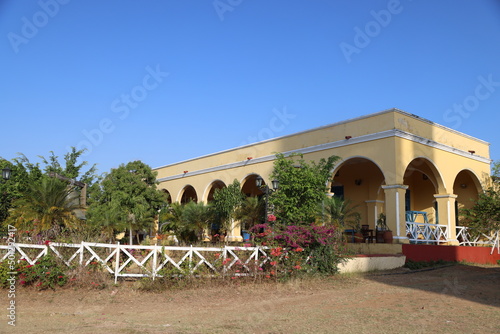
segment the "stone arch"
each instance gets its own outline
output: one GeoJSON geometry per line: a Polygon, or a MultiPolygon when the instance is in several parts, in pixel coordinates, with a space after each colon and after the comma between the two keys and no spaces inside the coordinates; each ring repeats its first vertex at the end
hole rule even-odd
{"type": "Polygon", "coordinates": [[[198,202],[198,196],[194,187],[190,185],[186,185],[181,191],[180,196],[180,202],[181,204],[185,204],[191,201],[198,202]]]}
{"type": "MultiPolygon", "coordinates": [[[[240,182],[242,186],[241,190],[245,196],[250,197],[258,197],[263,196],[264,192],[256,186],[256,178],[261,175],[253,173],[245,176],[240,182]]],[[[264,179],[263,184],[266,184],[264,179]]]]}
{"type": "Polygon", "coordinates": [[[213,201],[213,196],[215,192],[216,189],[221,189],[226,187],[226,184],[222,181],[219,179],[212,181],[205,190],[205,196],[204,194],[205,202],[208,203],[212,201],[213,201]]]}
{"type": "Polygon", "coordinates": [[[479,194],[482,190],[481,184],[479,179],[473,171],[469,169],[463,169],[456,175],[453,186],[453,194],[457,195],[455,202],[455,210],[456,224],[459,225],[460,218],[459,217],[460,209],[465,208],[469,208],[473,206],[475,202],[478,198],[479,194]]]}
{"type": "Polygon", "coordinates": [[[167,203],[170,204],[172,203],[172,197],[170,193],[167,189],[164,188],[160,190],[165,193],[166,195],[167,193],[167,203]]]}
{"type": "Polygon", "coordinates": [[[375,227],[378,214],[384,211],[383,206],[385,198],[385,193],[381,190],[381,186],[385,184],[385,178],[382,170],[377,163],[367,157],[359,156],[355,156],[345,159],[334,168],[332,182],[327,186],[331,193],[339,195],[340,191],[344,198],[351,201],[357,207],[362,219],[361,223],[370,225],[373,229],[375,227]]]}
{"type": "Polygon", "coordinates": [[[403,175],[403,184],[408,186],[405,197],[405,211],[418,211],[427,212],[427,218],[429,223],[436,223],[437,219],[436,215],[437,211],[437,204],[435,196],[437,194],[447,193],[444,181],[441,174],[433,162],[429,159],[425,157],[417,157],[408,164],[403,175]]]}

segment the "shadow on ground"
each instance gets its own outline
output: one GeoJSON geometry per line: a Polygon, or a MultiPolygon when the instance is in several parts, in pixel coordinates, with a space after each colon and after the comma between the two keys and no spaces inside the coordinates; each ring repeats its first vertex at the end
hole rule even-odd
{"type": "Polygon", "coordinates": [[[366,274],[365,278],[383,284],[435,293],[437,298],[444,295],[464,299],[470,301],[492,306],[500,307],[500,266],[490,267],[456,264],[418,270],[411,270],[404,268],[381,273],[372,273],[366,274]]]}

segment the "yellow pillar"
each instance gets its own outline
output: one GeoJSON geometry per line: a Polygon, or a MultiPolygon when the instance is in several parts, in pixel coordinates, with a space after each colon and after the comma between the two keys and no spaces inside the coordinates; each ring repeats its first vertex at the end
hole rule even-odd
{"type": "Polygon", "coordinates": [[[393,243],[410,243],[406,234],[405,196],[408,185],[396,184],[394,185],[388,185],[382,186],[385,193],[385,200],[386,208],[385,212],[386,216],[386,222],[389,228],[393,233],[393,243]]]}
{"type": "Polygon", "coordinates": [[[448,234],[448,238],[449,244],[458,245],[459,243],[456,236],[456,224],[455,205],[456,199],[458,196],[454,194],[435,194],[434,196],[437,202],[437,213],[438,225],[447,225],[448,234]]]}

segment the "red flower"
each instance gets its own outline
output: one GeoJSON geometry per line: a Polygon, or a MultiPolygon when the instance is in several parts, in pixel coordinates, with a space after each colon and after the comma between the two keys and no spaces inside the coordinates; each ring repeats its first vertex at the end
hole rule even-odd
{"type": "Polygon", "coordinates": [[[300,247],[297,247],[295,250],[295,252],[300,252],[304,251],[304,249],[300,247]]]}
{"type": "Polygon", "coordinates": [[[299,270],[301,269],[301,266],[299,265],[297,265],[293,267],[296,269],[299,270]]]}
{"type": "Polygon", "coordinates": [[[272,261],[269,263],[273,266],[274,266],[278,263],[276,261],[272,261]]]}
{"type": "Polygon", "coordinates": [[[282,249],[281,247],[277,247],[271,250],[271,255],[276,256],[278,256],[282,254],[282,249]]]}
{"type": "Polygon", "coordinates": [[[276,221],[276,216],[272,215],[274,214],[269,214],[267,218],[267,219],[269,222],[276,221]]]}
{"type": "Polygon", "coordinates": [[[51,240],[47,240],[43,243],[46,245],[49,245],[50,241],[51,240]]]}
{"type": "Polygon", "coordinates": [[[65,277],[61,275],[57,277],[60,278],[58,279],[65,277]]]}

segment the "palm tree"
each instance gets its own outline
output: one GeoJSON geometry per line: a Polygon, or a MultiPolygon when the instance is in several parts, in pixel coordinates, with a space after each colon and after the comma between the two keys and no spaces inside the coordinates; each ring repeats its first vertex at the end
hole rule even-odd
{"type": "Polygon", "coordinates": [[[211,206],[207,205],[202,202],[197,203],[192,201],[184,205],[182,216],[183,225],[182,229],[186,235],[194,233],[194,234],[199,241],[203,239],[203,235],[209,224],[213,219],[214,214],[211,206]]]}
{"type": "Polygon", "coordinates": [[[238,207],[235,213],[235,218],[240,221],[243,225],[244,229],[248,230],[261,220],[264,215],[264,202],[257,197],[247,197],[243,202],[240,207],[238,207]]]}
{"type": "Polygon", "coordinates": [[[326,196],[322,203],[321,202],[318,208],[318,213],[321,219],[325,225],[332,225],[340,227],[344,227],[359,222],[360,214],[356,210],[358,206],[353,206],[351,200],[345,200],[339,197],[330,197],[326,196]]]}
{"type": "Polygon", "coordinates": [[[31,231],[33,235],[41,234],[46,237],[54,237],[61,232],[63,228],[70,229],[74,229],[78,228],[81,222],[74,213],[75,210],[80,208],[79,195],[72,186],[68,186],[68,184],[57,179],[47,177],[43,177],[40,182],[31,184],[20,199],[16,200],[13,204],[13,208],[9,217],[7,223],[13,225],[20,230],[31,231]]]}

